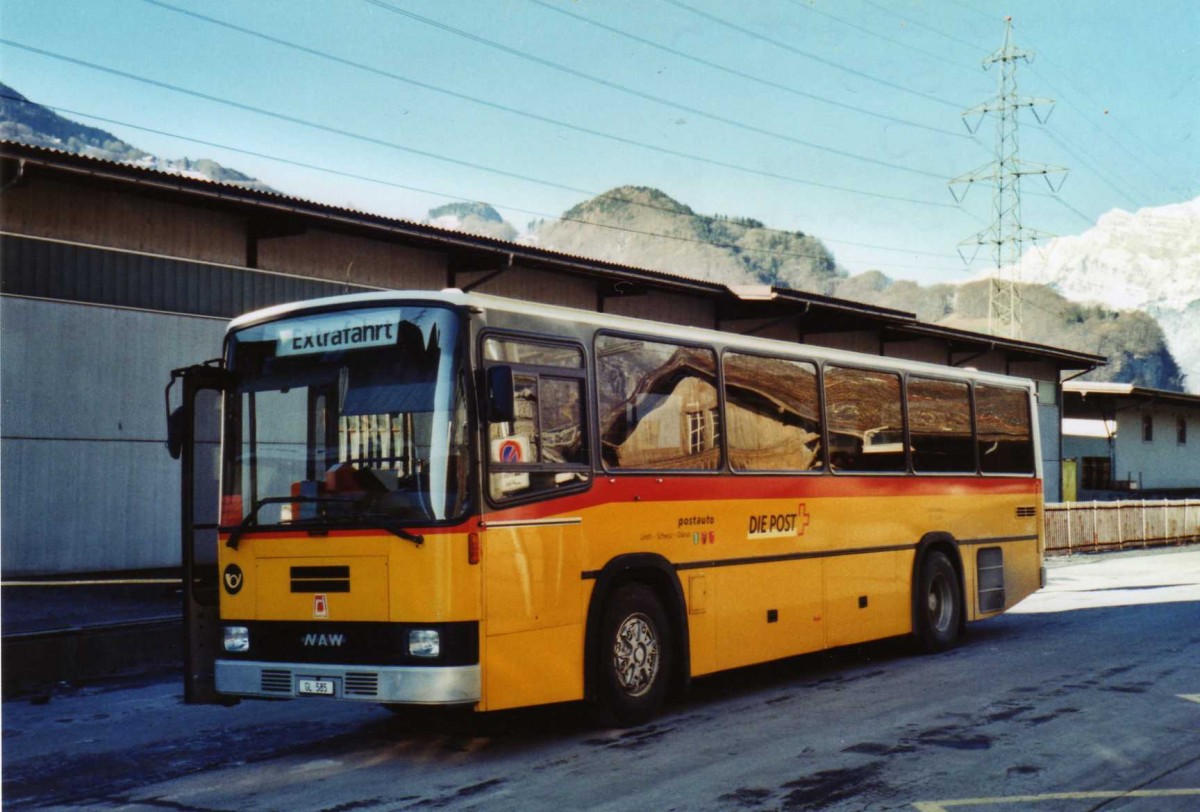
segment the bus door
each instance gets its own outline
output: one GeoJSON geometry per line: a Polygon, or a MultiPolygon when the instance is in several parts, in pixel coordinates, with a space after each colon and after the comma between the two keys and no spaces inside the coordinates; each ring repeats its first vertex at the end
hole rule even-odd
{"type": "Polygon", "coordinates": [[[214,684],[214,665],[220,646],[217,558],[219,504],[219,455],[221,400],[230,376],[218,361],[174,370],[166,390],[168,418],[168,444],[171,455],[182,462],[180,503],[183,587],[184,651],[184,701],[188,704],[228,704],[229,700],[217,696],[214,684]],[[182,381],[180,405],[171,410],[171,390],[177,380],[182,381]]]}

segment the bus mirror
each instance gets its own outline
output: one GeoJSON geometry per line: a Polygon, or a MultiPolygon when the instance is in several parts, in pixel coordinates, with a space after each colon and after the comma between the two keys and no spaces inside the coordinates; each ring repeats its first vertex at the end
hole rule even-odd
{"type": "Polygon", "coordinates": [[[486,377],[487,389],[487,404],[488,418],[490,422],[513,422],[515,418],[515,407],[513,373],[510,366],[493,366],[488,368],[486,377]]]}
{"type": "Polygon", "coordinates": [[[168,414],[167,423],[167,449],[172,459],[179,459],[182,452],[183,440],[186,416],[184,406],[179,406],[168,414]]]}

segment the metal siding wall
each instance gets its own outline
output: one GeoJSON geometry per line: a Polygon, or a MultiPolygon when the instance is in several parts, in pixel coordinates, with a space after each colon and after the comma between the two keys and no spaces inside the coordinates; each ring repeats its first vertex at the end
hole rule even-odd
{"type": "Polygon", "coordinates": [[[691,326],[711,329],[716,327],[715,307],[713,303],[702,299],[667,293],[653,291],[640,295],[607,298],[604,303],[604,312],[619,315],[649,319],[685,326],[691,326]]]}
{"type": "Polygon", "coordinates": [[[36,172],[26,182],[6,188],[0,198],[0,218],[5,231],[169,256],[184,256],[213,263],[240,264],[245,258],[245,221],[240,214],[211,207],[183,204],[141,194],[96,188],[80,182],[37,176],[36,172]]]}
{"type": "Polygon", "coordinates": [[[4,471],[1,537],[3,576],[178,566],[179,464],[166,453],[163,393],[170,369],[219,355],[225,321],[17,298],[0,297],[4,338],[0,348],[0,387],[5,395],[0,425],[4,471]]]}
{"type": "Polygon", "coordinates": [[[1037,405],[1043,472],[1043,490],[1045,500],[1051,502],[1062,501],[1062,469],[1060,439],[1061,410],[1059,405],[1037,405]]]}
{"type": "Polygon", "coordinates": [[[260,268],[336,281],[394,289],[426,289],[439,290],[447,285],[447,261],[445,253],[404,246],[378,239],[346,235],[313,229],[304,233],[278,238],[260,238],[258,244],[258,264],[260,268]]]}
{"type": "Polygon", "coordinates": [[[945,343],[931,339],[921,339],[912,341],[889,341],[884,344],[884,354],[888,357],[946,365],[947,358],[947,347],[945,343]]]}
{"type": "Polygon", "coordinates": [[[874,355],[880,355],[880,337],[878,331],[856,331],[837,333],[811,333],[802,335],[801,340],[805,343],[828,348],[858,352],[874,355]]]}
{"type": "Polygon", "coordinates": [[[228,267],[7,235],[0,237],[0,264],[5,269],[0,284],[1,293],[182,313],[230,318],[248,311],[280,303],[364,290],[361,286],[228,267]]]}
{"type": "MultiPolygon", "coordinates": [[[[478,286],[477,292],[529,301],[575,308],[592,311],[596,309],[596,287],[592,279],[573,277],[520,267],[514,267],[478,286]]],[[[476,271],[457,273],[455,281],[460,286],[468,286],[472,283],[487,276],[491,271],[476,271]]]]}

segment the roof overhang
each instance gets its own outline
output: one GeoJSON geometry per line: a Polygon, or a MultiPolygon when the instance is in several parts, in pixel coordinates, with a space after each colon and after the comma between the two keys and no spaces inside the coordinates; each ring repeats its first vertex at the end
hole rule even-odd
{"type": "Polygon", "coordinates": [[[529,245],[462,233],[424,224],[253,189],[7,141],[0,141],[0,177],[5,187],[39,175],[80,181],[181,203],[235,212],[261,233],[274,235],[302,233],[305,228],[321,228],[448,253],[451,269],[501,272],[514,265],[595,279],[599,296],[626,296],[653,291],[684,294],[712,301],[718,320],[751,319],[798,322],[801,333],[878,330],[899,340],[929,338],[948,343],[954,352],[981,354],[995,349],[1008,353],[1010,360],[1048,361],[1061,370],[1090,370],[1107,362],[1102,356],[921,323],[913,313],[779,287],[753,286],[749,289],[547,250],[529,245]]]}
{"type": "Polygon", "coordinates": [[[1200,395],[1147,388],[1125,383],[1072,381],[1063,384],[1063,417],[1087,419],[1111,418],[1116,412],[1162,405],[1200,411],[1200,395]]]}

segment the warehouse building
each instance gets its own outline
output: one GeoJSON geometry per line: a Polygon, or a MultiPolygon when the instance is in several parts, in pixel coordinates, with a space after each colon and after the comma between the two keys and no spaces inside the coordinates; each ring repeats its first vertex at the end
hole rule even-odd
{"type": "Polygon", "coordinates": [[[297,199],[8,142],[0,142],[0,452],[3,466],[0,538],[3,577],[176,567],[179,562],[178,464],[165,452],[164,388],[171,369],[219,356],[225,324],[233,315],[280,302],[366,290],[458,288],[566,306],[1022,376],[1038,381],[1047,499],[1060,498],[1060,378],[1104,363],[1103,357],[921,323],[912,314],[788,289],[746,289],[579,257],[297,199]]]}

